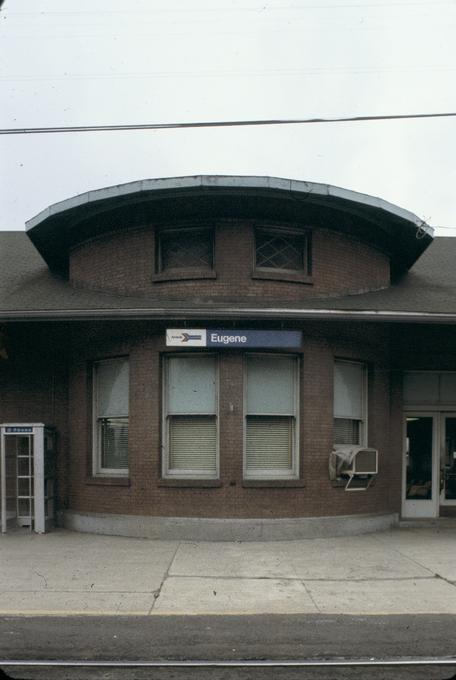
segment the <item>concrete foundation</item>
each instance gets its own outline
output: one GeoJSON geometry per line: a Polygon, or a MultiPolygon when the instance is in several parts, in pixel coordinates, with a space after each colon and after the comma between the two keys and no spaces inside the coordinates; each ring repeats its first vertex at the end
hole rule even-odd
{"type": "Polygon", "coordinates": [[[375,515],[354,515],[271,520],[259,519],[168,518],[94,513],[80,513],[67,511],[63,517],[63,524],[65,528],[88,533],[166,540],[203,541],[274,541],[313,538],[324,538],[353,535],[388,530],[398,524],[398,515],[394,513],[375,515]]]}

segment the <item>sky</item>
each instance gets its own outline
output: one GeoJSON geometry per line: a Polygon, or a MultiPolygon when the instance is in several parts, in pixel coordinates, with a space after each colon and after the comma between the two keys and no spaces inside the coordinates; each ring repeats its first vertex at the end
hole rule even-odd
{"type": "MultiPolygon", "coordinates": [[[[127,0],[5,0],[0,16],[0,128],[149,123],[456,112],[456,0],[127,0]]],[[[383,198],[414,213],[436,228],[436,235],[456,236],[456,118],[306,125],[24,135],[0,135],[0,230],[24,230],[26,221],[51,204],[89,190],[140,179],[200,174],[268,175],[331,184],[383,198]]]]}

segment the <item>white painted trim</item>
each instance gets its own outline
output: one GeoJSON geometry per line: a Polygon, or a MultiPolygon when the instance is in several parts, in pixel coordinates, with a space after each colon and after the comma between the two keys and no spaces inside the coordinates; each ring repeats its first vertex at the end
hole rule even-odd
{"type": "MultiPolygon", "coordinates": [[[[300,355],[295,353],[283,353],[246,351],[243,357],[242,365],[243,369],[243,478],[247,481],[276,480],[295,480],[299,479],[300,469],[300,420],[299,416],[301,408],[300,401],[300,386],[301,366],[300,355]],[[294,379],[294,413],[289,415],[294,418],[294,422],[292,446],[292,468],[291,472],[275,471],[249,473],[246,466],[246,437],[247,407],[247,361],[250,356],[283,357],[292,358],[294,362],[293,381],[294,379]]],[[[262,415],[260,414],[249,414],[252,415],[262,415]]],[[[286,414],[276,414],[279,415],[288,415],[286,414]]],[[[266,414],[273,416],[275,414],[266,414]]]]}
{"type": "Polygon", "coordinates": [[[438,509],[439,505],[440,492],[439,488],[440,476],[440,453],[439,449],[440,433],[440,421],[438,412],[433,412],[429,411],[425,412],[413,410],[403,412],[402,460],[402,489],[401,516],[405,519],[430,518],[437,518],[439,513],[438,509]],[[431,417],[433,422],[432,427],[432,496],[431,500],[424,500],[418,501],[406,500],[406,473],[407,469],[406,462],[407,457],[406,444],[406,419],[412,417],[431,417]]]}
{"type": "Polygon", "coordinates": [[[0,429],[1,436],[0,439],[0,466],[1,488],[1,533],[6,533],[7,531],[6,499],[6,458],[5,435],[2,429],[0,429]]]}
{"type": "MultiPolygon", "coordinates": [[[[442,473],[442,460],[444,459],[446,451],[445,452],[446,431],[445,422],[448,417],[456,418],[456,411],[451,412],[445,411],[440,413],[440,428],[441,436],[440,436],[438,461],[439,463],[439,478],[442,473]]],[[[446,499],[444,493],[444,486],[441,484],[440,498],[439,502],[441,506],[456,506],[456,499],[446,499]]]]}
{"type": "Polygon", "coordinates": [[[45,532],[45,504],[44,459],[44,428],[40,427],[33,427],[33,456],[34,464],[33,468],[34,482],[33,504],[34,506],[33,517],[34,531],[40,534],[45,532]]]}
{"type": "Polygon", "coordinates": [[[160,447],[161,449],[161,473],[163,479],[186,480],[184,479],[217,480],[220,478],[220,367],[220,357],[219,353],[213,351],[209,352],[199,352],[189,352],[169,353],[163,354],[162,379],[161,404],[162,422],[160,447]],[[169,368],[169,359],[174,358],[185,358],[204,357],[211,357],[215,359],[215,413],[188,414],[189,416],[196,415],[214,415],[216,420],[216,465],[215,474],[203,474],[199,471],[178,472],[174,473],[169,471],[169,446],[168,397],[168,388],[169,380],[168,376],[169,368]]]}

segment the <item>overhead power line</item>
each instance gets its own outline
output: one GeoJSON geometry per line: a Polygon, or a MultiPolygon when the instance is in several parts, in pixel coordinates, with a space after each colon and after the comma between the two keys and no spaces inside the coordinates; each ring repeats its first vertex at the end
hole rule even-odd
{"type": "Polygon", "coordinates": [[[269,119],[247,120],[216,121],[149,124],[130,124],[70,126],[48,127],[35,127],[0,129],[0,135],[38,134],[53,133],[86,132],[121,131],[131,131],[192,128],[207,128],[287,125],[333,123],[419,119],[451,117],[456,117],[456,112],[439,113],[395,114],[387,115],[340,117],[292,119],[269,119]]]}

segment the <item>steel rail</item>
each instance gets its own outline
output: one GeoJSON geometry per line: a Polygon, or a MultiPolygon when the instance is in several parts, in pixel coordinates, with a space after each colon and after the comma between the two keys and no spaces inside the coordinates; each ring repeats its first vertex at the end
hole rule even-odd
{"type": "Polygon", "coordinates": [[[228,668],[239,667],[370,667],[377,666],[381,667],[430,666],[456,666],[456,656],[449,657],[408,657],[377,659],[373,658],[352,658],[320,659],[274,660],[270,659],[262,660],[195,660],[117,661],[57,660],[38,660],[0,659],[0,667],[59,667],[116,668],[179,667],[224,667],[228,668]]]}

